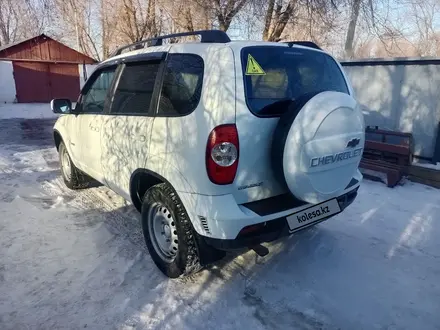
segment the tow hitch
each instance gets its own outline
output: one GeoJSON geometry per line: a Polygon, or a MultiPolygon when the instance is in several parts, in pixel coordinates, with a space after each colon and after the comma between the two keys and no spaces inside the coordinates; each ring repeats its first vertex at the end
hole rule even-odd
{"type": "Polygon", "coordinates": [[[252,250],[259,256],[262,257],[264,257],[269,254],[269,249],[266,247],[260,244],[257,245],[255,245],[248,248],[252,250]]]}

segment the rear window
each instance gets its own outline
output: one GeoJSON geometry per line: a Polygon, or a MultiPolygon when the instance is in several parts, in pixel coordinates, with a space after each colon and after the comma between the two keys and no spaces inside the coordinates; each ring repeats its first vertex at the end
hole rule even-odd
{"type": "Polygon", "coordinates": [[[242,51],[242,68],[244,77],[246,102],[251,111],[258,116],[278,116],[287,110],[286,102],[281,101],[294,100],[305,94],[323,91],[335,91],[345,93],[349,93],[344,77],[337,63],[328,55],[313,50],[271,46],[246,47],[242,51]],[[281,106],[269,106],[277,102],[281,106]]]}

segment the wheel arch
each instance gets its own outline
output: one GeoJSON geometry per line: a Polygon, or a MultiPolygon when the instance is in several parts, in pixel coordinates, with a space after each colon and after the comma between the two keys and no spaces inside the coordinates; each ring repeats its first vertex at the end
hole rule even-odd
{"type": "Polygon", "coordinates": [[[64,142],[65,147],[67,150],[71,158],[72,163],[77,167],[78,167],[76,159],[73,158],[72,155],[70,148],[71,148],[70,146],[63,137],[59,130],[55,129],[54,128],[53,133],[54,140],[55,146],[57,151],[59,151],[59,147],[62,141],[63,142],[64,142]]]}
{"type": "Polygon", "coordinates": [[[130,186],[129,190],[131,200],[136,209],[140,212],[142,204],[142,199],[146,191],[153,186],[162,183],[166,183],[170,186],[175,190],[173,186],[169,181],[159,174],[153,171],[143,168],[137,168],[132,174],[130,178],[130,186]]]}
{"type": "Polygon", "coordinates": [[[57,151],[59,150],[59,146],[62,140],[63,141],[64,141],[61,135],[58,130],[54,129],[53,134],[55,144],[57,151]]]}
{"type": "MultiPolygon", "coordinates": [[[[130,195],[132,202],[138,211],[141,212],[142,198],[146,191],[153,186],[160,183],[165,183],[170,186],[179,198],[181,203],[185,206],[184,200],[181,199],[174,186],[166,179],[161,175],[153,171],[143,168],[139,168],[132,173],[130,180],[130,195]]],[[[221,259],[226,255],[225,251],[218,250],[207,244],[203,238],[197,234],[197,229],[193,227],[195,224],[191,218],[191,214],[188,214],[188,219],[196,234],[195,237],[195,242],[199,259],[202,266],[208,265],[221,259]]]]}

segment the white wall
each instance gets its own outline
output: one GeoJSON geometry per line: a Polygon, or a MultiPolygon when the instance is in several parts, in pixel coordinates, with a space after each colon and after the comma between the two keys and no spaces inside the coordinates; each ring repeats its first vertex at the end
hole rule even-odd
{"type": "MultiPolygon", "coordinates": [[[[80,88],[82,88],[85,82],[84,77],[84,66],[83,64],[79,64],[79,74],[80,84],[80,88]]],[[[85,65],[87,76],[88,79],[93,72],[97,65],[98,64],[87,64],[85,65]]]]}
{"type": "Polygon", "coordinates": [[[15,101],[16,97],[16,93],[15,82],[13,74],[13,67],[12,62],[8,61],[0,61],[0,103],[11,103],[15,101]]]}
{"type": "Polygon", "coordinates": [[[372,61],[355,63],[356,61],[343,64],[344,69],[352,83],[358,101],[370,110],[365,117],[366,125],[376,126],[406,132],[411,132],[414,137],[414,155],[431,158],[433,155],[438,124],[440,120],[440,59],[432,61],[413,61],[409,63],[389,60],[379,64],[372,61]]]}

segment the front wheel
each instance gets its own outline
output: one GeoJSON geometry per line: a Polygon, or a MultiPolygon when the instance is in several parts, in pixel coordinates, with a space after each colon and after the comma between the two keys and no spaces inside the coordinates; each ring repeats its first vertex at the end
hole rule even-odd
{"type": "Polygon", "coordinates": [[[59,146],[59,158],[62,176],[65,183],[68,188],[73,189],[81,189],[86,188],[90,185],[90,180],[81,171],[77,169],[73,163],[65,145],[62,141],[59,146]]]}
{"type": "Polygon", "coordinates": [[[182,275],[188,275],[199,271],[202,267],[199,258],[199,254],[197,248],[196,235],[186,211],[179,198],[173,189],[168,185],[163,183],[152,187],[147,191],[144,197],[141,214],[142,228],[147,247],[154,262],[161,271],[167,276],[171,278],[176,278],[182,275]]]}

